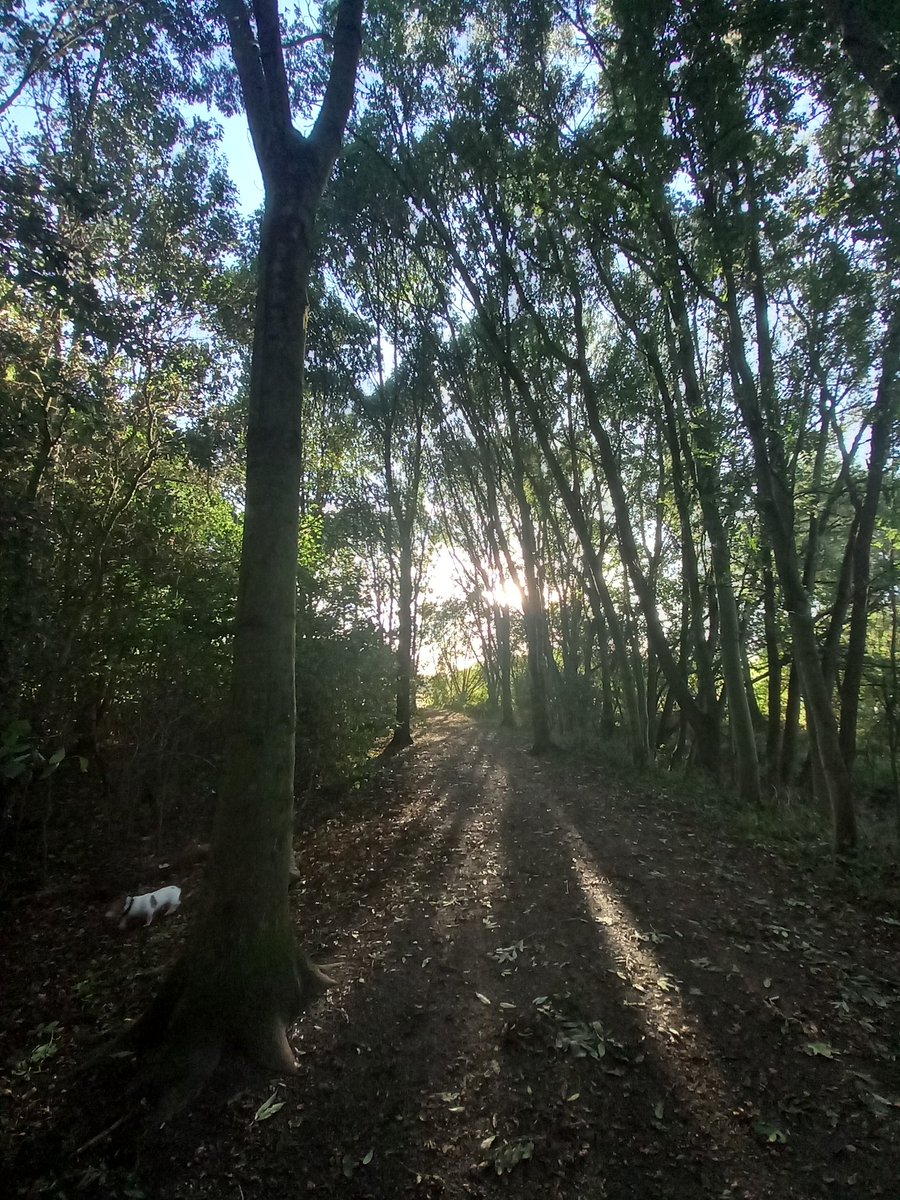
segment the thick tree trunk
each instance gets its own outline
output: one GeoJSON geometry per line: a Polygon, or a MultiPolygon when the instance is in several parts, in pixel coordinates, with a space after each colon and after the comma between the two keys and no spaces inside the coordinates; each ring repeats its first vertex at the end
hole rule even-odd
{"type": "Polygon", "coordinates": [[[235,628],[229,725],[223,775],[203,893],[184,955],[132,1035],[137,1044],[156,1049],[155,1082],[163,1088],[157,1114],[165,1119],[190,1099],[225,1049],[236,1049],[267,1068],[289,1070],[295,1065],[285,1031],[303,1004],[328,982],[296,950],[287,902],[292,843],[295,718],[294,666],[303,370],[308,279],[315,211],[335,158],[352,101],[361,37],[362,0],[340,0],[335,26],[332,68],[323,103],[310,137],[301,137],[290,124],[290,96],[282,52],[277,2],[257,0],[252,16],[242,0],[220,0],[266,189],[258,264],[258,288],[247,425],[247,464],[243,538],[235,628]]]}
{"type": "MultiPolygon", "coordinates": [[[[231,700],[224,772],[201,906],[183,959],[138,1030],[139,1041],[163,1036],[170,1049],[191,1062],[194,1045],[205,1047],[200,1062],[224,1048],[238,1049],[270,1069],[292,1069],[294,1060],[285,1031],[319,981],[295,949],[288,907],[288,884],[291,865],[295,728],[294,665],[300,462],[300,415],[307,281],[315,201],[293,191],[267,200],[259,253],[259,283],[247,431],[247,472],[240,582],[236,613],[231,700]]],[[[164,1101],[164,1112],[191,1097],[178,1094],[164,1101]]]]}

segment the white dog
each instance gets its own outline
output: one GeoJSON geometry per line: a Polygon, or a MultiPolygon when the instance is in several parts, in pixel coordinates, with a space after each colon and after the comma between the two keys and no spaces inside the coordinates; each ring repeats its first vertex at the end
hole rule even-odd
{"type": "Polygon", "coordinates": [[[111,920],[118,920],[118,928],[122,929],[141,923],[148,927],[157,916],[169,915],[177,910],[181,901],[181,889],[177,886],[167,886],[150,893],[137,896],[129,896],[108,910],[106,917],[111,920]]]}

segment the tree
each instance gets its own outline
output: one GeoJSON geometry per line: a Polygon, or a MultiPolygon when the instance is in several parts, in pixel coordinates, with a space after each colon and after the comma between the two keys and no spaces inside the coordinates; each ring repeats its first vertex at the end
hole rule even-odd
{"type": "Polygon", "coordinates": [[[328,982],[295,948],[287,895],[292,846],[295,721],[294,663],[301,435],[300,423],[308,284],[316,209],[338,154],[352,103],[361,42],[362,0],[339,0],[333,33],[331,68],[321,107],[308,137],[294,127],[278,6],[275,0],[256,0],[251,11],[243,0],[221,0],[219,7],[225,21],[265,193],[257,272],[257,304],[250,378],[244,523],[234,642],[228,744],[204,893],[185,951],[135,1032],[139,1045],[157,1048],[156,1080],[164,1086],[158,1107],[165,1118],[190,1098],[229,1047],[270,1069],[291,1070],[295,1064],[285,1030],[297,1011],[328,982]]]}
{"type": "Polygon", "coordinates": [[[890,26],[890,4],[880,6],[867,0],[825,0],[825,8],[831,22],[841,33],[842,46],[848,57],[900,129],[900,64],[887,39],[892,33],[896,43],[897,29],[890,26]],[[884,30],[880,28],[881,6],[887,19],[888,28],[884,30]]]}

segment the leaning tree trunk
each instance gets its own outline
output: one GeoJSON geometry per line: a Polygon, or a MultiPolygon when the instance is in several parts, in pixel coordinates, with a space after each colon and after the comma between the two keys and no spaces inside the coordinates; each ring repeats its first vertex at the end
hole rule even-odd
{"type": "MultiPolygon", "coordinates": [[[[760,509],[777,568],[792,635],[793,657],[805,703],[811,736],[831,808],[835,854],[841,857],[856,847],[857,831],[850,776],[838,743],[838,729],[829,688],[822,669],[809,595],[802,577],[794,541],[792,501],[776,432],[769,441],[763,407],[746,354],[731,263],[726,258],[724,263],[728,294],[729,333],[727,350],[735,395],[751,442],[755,462],[760,509]]],[[[760,345],[766,347],[766,311],[759,284],[754,297],[760,345]]]]}
{"type": "Polygon", "coordinates": [[[276,2],[254,3],[255,29],[243,0],[221,0],[266,193],[258,263],[258,289],[248,408],[246,490],[229,721],[223,781],[213,829],[211,856],[201,902],[184,955],[134,1032],[136,1043],[158,1048],[157,1081],[165,1086],[159,1112],[167,1117],[191,1097],[225,1049],[236,1049],[268,1069],[292,1069],[295,1063],[285,1030],[305,1002],[328,982],[296,949],[287,901],[292,839],[295,726],[294,657],[301,442],[301,403],[308,282],[315,211],[336,157],[352,100],[361,36],[362,0],[341,0],[337,15],[331,76],[314,130],[307,139],[292,129],[276,2]]]}

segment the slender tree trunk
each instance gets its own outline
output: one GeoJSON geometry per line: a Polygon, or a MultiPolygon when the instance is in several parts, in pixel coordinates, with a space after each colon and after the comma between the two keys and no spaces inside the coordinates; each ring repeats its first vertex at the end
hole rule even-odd
{"type": "Polygon", "coordinates": [[[410,524],[398,530],[399,541],[398,624],[396,712],[395,730],[388,749],[397,750],[412,744],[411,720],[412,665],[413,611],[412,528],[410,524]]]}
{"type": "Polygon", "coordinates": [[[782,738],[782,672],[777,620],[776,592],[775,581],[772,570],[770,552],[766,549],[763,570],[763,588],[764,622],[767,670],[767,700],[766,767],[768,786],[773,789],[777,786],[779,778],[782,738]]]}
{"type": "Polygon", "coordinates": [[[501,726],[505,728],[515,728],[515,719],[512,696],[511,676],[510,612],[508,604],[495,606],[495,623],[498,646],[501,726]]]}
{"type": "Polygon", "coordinates": [[[788,678],[788,688],[785,706],[784,725],[779,764],[779,779],[784,786],[794,783],[797,761],[797,749],[799,737],[801,702],[801,691],[796,662],[793,656],[793,646],[791,646],[791,661],[788,678]]]}
{"type": "Polygon", "coordinates": [[[552,745],[544,663],[545,636],[543,606],[538,580],[534,535],[531,512],[520,481],[516,486],[520,520],[520,530],[525,588],[523,598],[523,606],[529,679],[532,734],[532,753],[544,754],[552,745]]]}
{"type": "Polygon", "coordinates": [[[759,804],[761,798],[758,760],[754,731],[745,683],[741,646],[742,639],[732,577],[730,547],[722,513],[722,501],[717,462],[719,456],[714,432],[697,373],[686,299],[682,283],[676,236],[667,209],[658,205],[657,217],[669,257],[671,279],[669,305],[674,325],[674,351],[679,365],[697,453],[694,458],[699,499],[710,543],[721,630],[721,660],[730,720],[730,729],[739,794],[746,803],[759,804]]]}
{"type": "MultiPolygon", "coordinates": [[[[729,338],[728,349],[734,390],[753,447],[762,516],[771,544],[792,629],[794,658],[831,807],[835,854],[841,855],[852,851],[856,844],[856,822],[849,774],[838,743],[838,728],[819,653],[810,601],[801,576],[793,533],[793,505],[782,460],[783,450],[776,431],[770,443],[762,404],[746,355],[735,282],[730,265],[726,260],[725,269],[728,297],[729,338]]],[[[761,270],[754,242],[751,246],[755,280],[754,297],[762,371],[768,375],[771,346],[768,335],[767,301],[762,288],[761,270]]],[[[763,380],[761,386],[770,390],[772,385],[763,380]]]]}
{"type": "Polygon", "coordinates": [[[856,740],[860,694],[866,641],[872,545],[883,479],[896,429],[900,392],[898,373],[900,366],[900,308],[893,315],[883,356],[881,374],[873,412],[869,466],[853,554],[850,627],[840,694],[841,705],[840,744],[846,761],[851,767],[856,754],[856,740]]]}

